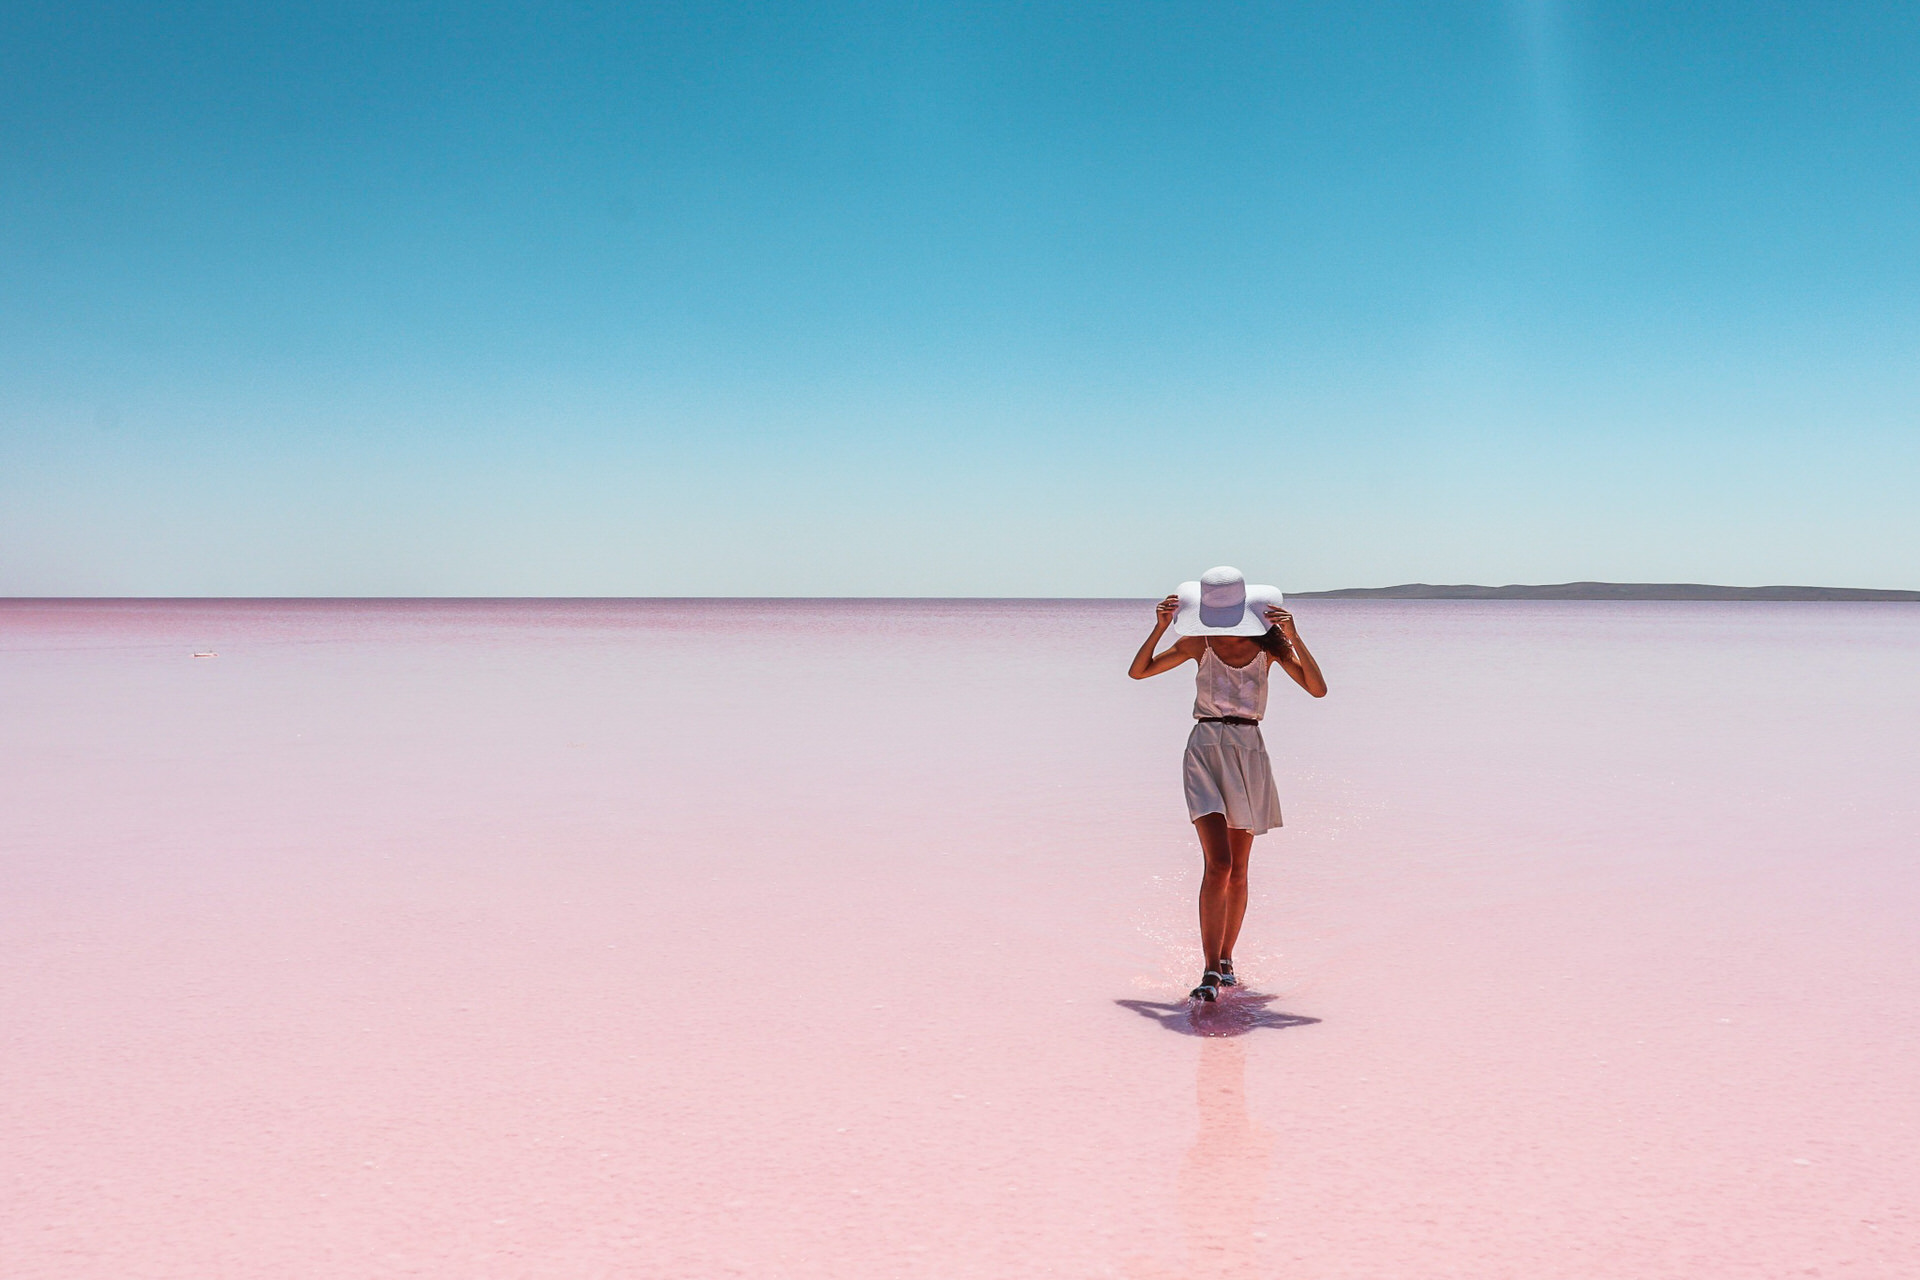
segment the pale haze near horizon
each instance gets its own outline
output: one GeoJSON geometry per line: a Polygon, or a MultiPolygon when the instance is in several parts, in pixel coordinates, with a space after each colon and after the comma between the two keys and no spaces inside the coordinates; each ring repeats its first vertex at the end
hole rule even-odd
{"type": "Polygon", "coordinates": [[[644,11],[74,6],[5,16],[0,49],[0,595],[1151,595],[1222,560],[1292,591],[1409,582],[1681,581],[1920,587],[1920,236],[1920,12],[1909,6],[1573,6],[1542,1],[1335,12],[1271,5],[1015,8],[651,6],[644,11]]]}

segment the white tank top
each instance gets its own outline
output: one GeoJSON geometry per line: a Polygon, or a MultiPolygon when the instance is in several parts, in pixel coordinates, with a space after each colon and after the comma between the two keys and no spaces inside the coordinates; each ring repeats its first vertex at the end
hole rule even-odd
{"type": "Polygon", "coordinates": [[[1268,694],[1269,656],[1264,650],[1256,652],[1255,658],[1244,667],[1233,667],[1218,657],[1209,641],[1198,664],[1194,713],[1195,718],[1232,716],[1257,720],[1263,718],[1268,694]]]}

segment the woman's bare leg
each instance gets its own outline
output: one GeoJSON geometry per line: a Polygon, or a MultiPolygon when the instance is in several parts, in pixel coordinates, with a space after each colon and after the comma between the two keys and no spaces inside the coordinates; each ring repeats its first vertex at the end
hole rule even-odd
{"type": "Polygon", "coordinates": [[[1236,828],[1228,828],[1227,833],[1231,856],[1231,864],[1227,885],[1227,900],[1221,949],[1220,960],[1231,961],[1246,911],[1248,896],[1248,870],[1254,836],[1251,832],[1236,828]]]}
{"type": "Polygon", "coordinates": [[[1194,820],[1204,858],[1203,876],[1198,901],[1200,930],[1206,970],[1217,970],[1226,938],[1231,894],[1230,885],[1234,865],[1233,838],[1236,833],[1227,826],[1224,814],[1205,814],[1194,820]]]}

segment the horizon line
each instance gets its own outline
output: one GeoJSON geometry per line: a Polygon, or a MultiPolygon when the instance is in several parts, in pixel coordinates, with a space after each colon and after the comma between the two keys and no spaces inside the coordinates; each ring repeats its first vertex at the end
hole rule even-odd
{"type": "MultiPolygon", "coordinates": [[[[1629,583],[1578,581],[1552,584],[1507,584],[1503,585],[1406,583],[1382,587],[1352,587],[1284,593],[1288,598],[1319,600],[1552,600],[1581,601],[1920,602],[1920,590],[1796,585],[1735,586],[1695,583],[1629,583]]],[[[645,601],[703,603],[785,600],[798,602],[923,601],[931,603],[1089,601],[1136,602],[1156,597],[1097,595],[782,595],[774,593],[734,593],[719,595],[417,595],[413,594],[235,595],[0,595],[0,603],[90,603],[191,602],[221,603],[364,602],[432,602],[455,603],[525,601],[566,602],[645,601]]]]}

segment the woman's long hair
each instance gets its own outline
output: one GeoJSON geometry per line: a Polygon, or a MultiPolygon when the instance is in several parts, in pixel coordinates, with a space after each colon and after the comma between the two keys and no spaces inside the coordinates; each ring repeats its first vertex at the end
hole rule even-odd
{"type": "Polygon", "coordinates": [[[1291,646],[1282,634],[1278,626],[1271,626],[1264,634],[1255,638],[1255,643],[1276,658],[1284,659],[1290,655],[1291,646]]]}

